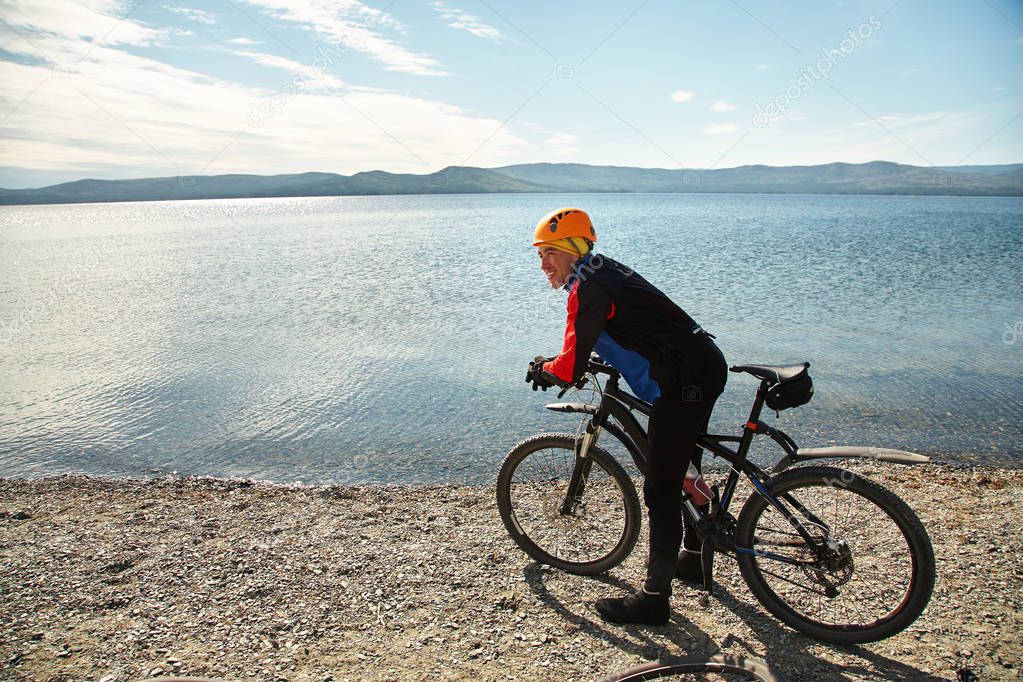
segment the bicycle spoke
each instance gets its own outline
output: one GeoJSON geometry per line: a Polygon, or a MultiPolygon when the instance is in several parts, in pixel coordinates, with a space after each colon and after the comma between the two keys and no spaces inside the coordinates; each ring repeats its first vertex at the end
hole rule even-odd
{"type": "Polygon", "coordinates": [[[760,527],[760,530],[767,531],[775,534],[782,535],[787,535],[791,536],[802,537],[797,533],[792,531],[788,531],[774,528],[764,527],[760,527]]]}
{"type": "Polygon", "coordinates": [[[826,596],[819,588],[809,585],[802,584],[789,579],[779,574],[777,574],[762,568],[761,573],[775,577],[787,583],[801,588],[805,590],[819,595],[826,596]]]}

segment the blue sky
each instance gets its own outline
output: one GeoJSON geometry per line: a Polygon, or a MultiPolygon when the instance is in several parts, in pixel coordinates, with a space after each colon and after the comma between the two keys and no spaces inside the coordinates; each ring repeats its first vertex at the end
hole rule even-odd
{"type": "Polygon", "coordinates": [[[368,169],[423,173],[454,165],[490,166],[545,161],[660,167],[722,168],[755,163],[779,165],[888,160],[924,166],[1023,162],[1023,2],[994,0],[796,2],[625,0],[617,3],[468,0],[389,1],[235,0],[205,2],[88,0],[79,4],[0,0],[0,187],[38,186],[85,177],[114,178],[241,172],[268,174],[316,170],[348,174],[368,169]]]}

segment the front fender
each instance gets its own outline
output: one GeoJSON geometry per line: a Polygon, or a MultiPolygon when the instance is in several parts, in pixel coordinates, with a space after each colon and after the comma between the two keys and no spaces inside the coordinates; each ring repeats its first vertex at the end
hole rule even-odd
{"type": "Polygon", "coordinates": [[[779,460],[773,469],[771,473],[779,473],[795,463],[816,459],[870,459],[887,462],[908,465],[927,463],[931,461],[930,457],[911,452],[892,449],[864,446],[833,446],[817,448],[797,448],[795,455],[788,455],[779,460]]]}
{"type": "Polygon", "coordinates": [[[546,404],[544,408],[555,411],[566,413],[578,413],[595,414],[598,406],[590,404],[578,402],[572,402],[570,403],[554,403],[546,404]]]}

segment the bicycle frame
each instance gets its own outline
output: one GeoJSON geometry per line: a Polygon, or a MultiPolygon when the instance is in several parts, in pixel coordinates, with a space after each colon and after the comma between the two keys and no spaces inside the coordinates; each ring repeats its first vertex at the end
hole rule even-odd
{"type": "MultiPolygon", "coordinates": [[[[708,533],[712,519],[725,518],[741,474],[745,474],[757,491],[786,518],[790,520],[794,529],[815,552],[823,544],[813,537],[797,516],[767,490],[766,484],[769,474],[747,458],[754,435],[768,435],[781,446],[789,460],[797,460],[798,449],[794,441],[786,434],[759,421],[769,383],[762,379],[741,437],[706,433],[698,435],[698,445],[730,463],[730,472],[720,496],[715,485],[714,507],[709,515],[702,513],[687,495],[683,502],[685,512],[702,533],[708,533]],[[729,448],[726,443],[737,443],[736,449],[729,448]]],[[[601,402],[596,406],[583,403],[555,403],[546,406],[554,411],[587,413],[592,415],[583,435],[577,443],[576,462],[561,509],[562,513],[571,514],[582,495],[592,462],[586,454],[597,443],[601,431],[605,429],[625,445],[639,470],[646,475],[648,454],[647,434],[631,411],[649,416],[652,405],[622,390],[618,384],[621,375],[612,367],[591,361],[591,367],[609,376],[603,388],[601,402]]],[[[754,555],[796,565],[807,563],[770,552],[732,545],[715,549],[754,555]]],[[[790,495],[782,495],[783,499],[794,507],[812,524],[827,530],[827,525],[803,507],[790,495]]]]}

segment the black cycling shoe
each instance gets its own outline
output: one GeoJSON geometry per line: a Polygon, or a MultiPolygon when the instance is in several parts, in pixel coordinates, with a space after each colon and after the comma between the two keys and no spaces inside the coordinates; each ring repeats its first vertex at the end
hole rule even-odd
{"type": "Polygon", "coordinates": [[[687,551],[683,551],[679,556],[679,558],[674,575],[675,579],[688,583],[700,586],[703,586],[703,578],[701,554],[687,551]]]}
{"type": "Polygon", "coordinates": [[[668,594],[650,594],[641,590],[625,597],[617,598],[604,598],[596,601],[595,606],[602,619],[609,622],[621,624],[632,623],[655,625],[664,625],[668,623],[670,618],[670,607],[668,594]]]}

